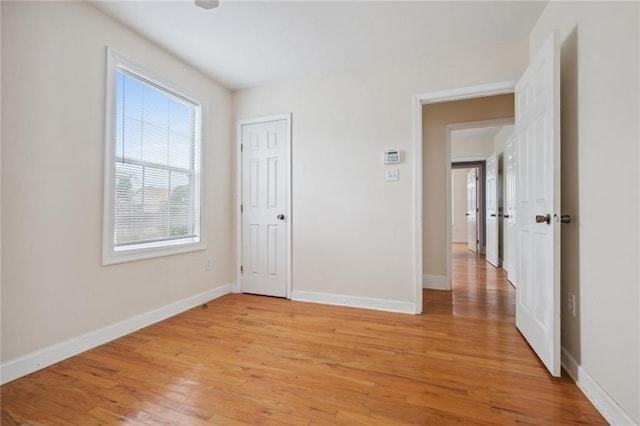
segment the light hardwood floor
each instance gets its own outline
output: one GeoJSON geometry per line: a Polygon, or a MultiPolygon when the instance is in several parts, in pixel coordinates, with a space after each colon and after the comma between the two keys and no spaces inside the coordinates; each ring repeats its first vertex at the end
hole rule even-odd
{"type": "Polygon", "coordinates": [[[2,386],[2,424],[84,425],[105,424],[151,424],[312,425],[318,424],[379,425],[425,424],[434,425],[512,424],[547,425],[576,424],[607,424],[568,378],[552,379],[514,327],[514,291],[506,281],[504,271],[486,265],[483,259],[458,246],[454,250],[454,292],[424,291],[425,314],[417,316],[310,304],[265,297],[231,294],[210,302],[207,309],[197,308],[2,386]]]}

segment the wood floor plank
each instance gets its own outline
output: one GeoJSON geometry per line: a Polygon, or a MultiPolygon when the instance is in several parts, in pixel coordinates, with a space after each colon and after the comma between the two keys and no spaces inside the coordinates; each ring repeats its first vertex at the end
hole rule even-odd
{"type": "Polygon", "coordinates": [[[483,258],[458,245],[453,254],[454,291],[424,290],[424,315],[409,315],[288,301],[275,298],[231,294],[208,303],[208,308],[194,309],[10,383],[1,387],[1,425],[91,425],[95,424],[196,425],[389,425],[393,424],[476,425],[524,424],[539,425],[607,424],[569,378],[552,379],[515,327],[515,293],[503,270],[487,265],[483,258]]]}

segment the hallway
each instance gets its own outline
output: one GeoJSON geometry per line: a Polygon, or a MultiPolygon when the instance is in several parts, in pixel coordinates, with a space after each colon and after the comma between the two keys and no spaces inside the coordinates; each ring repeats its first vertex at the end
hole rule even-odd
{"type": "Polygon", "coordinates": [[[466,243],[453,243],[452,251],[453,291],[423,290],[423,305],[425,314],[438,314],[472,318],[502,321],[515,324],[515,289],[507,280],[507,275],[505,270],[501,268],[496,268],[486,262],[484,256],[468,250],[466,243]]]}

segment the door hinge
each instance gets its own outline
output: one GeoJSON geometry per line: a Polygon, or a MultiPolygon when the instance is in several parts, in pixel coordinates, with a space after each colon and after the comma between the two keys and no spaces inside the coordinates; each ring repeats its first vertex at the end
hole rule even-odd
{"type": "Polygon", "coordinates": [[[243,271],[243,266],[240,266],[240,272],[242,275],[243,271]]]}
{"type": "Polygon", "coordinates": [[[241,152],[243,152],[243,144],[240,145],[241,148],[241,152]]]}
{"type": "Polygon", "coordinates": [[[476,240],[476,243],[479,244],[479,240],[480,239],[476,240]]]}
{"type": "Polygon", "coordinates": [[[240,207],[241,213],[243,213],[243,207],[242,203],[240,207]]]}

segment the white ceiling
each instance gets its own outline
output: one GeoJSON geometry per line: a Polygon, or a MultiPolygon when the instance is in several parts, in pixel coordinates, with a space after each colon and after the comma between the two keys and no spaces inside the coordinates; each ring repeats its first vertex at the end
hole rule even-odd
{"type": "Polygon", "coordinates": [[[232,90],[263,85],[287,79],[296,79],[408,60],[441,51],[524,36],[528,34],[546,5],[547,1],[348,1],[260,1],[220,0],[219,8],[207,10],[196,7],[192,0],[164,1],[113,0],[109,1],[92,0],[93,4],[116,19],[160,45],[232,90]]]}

